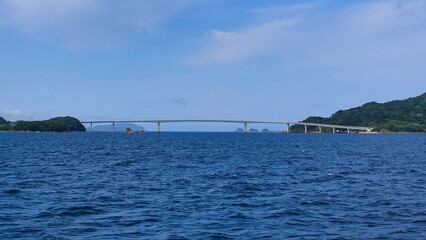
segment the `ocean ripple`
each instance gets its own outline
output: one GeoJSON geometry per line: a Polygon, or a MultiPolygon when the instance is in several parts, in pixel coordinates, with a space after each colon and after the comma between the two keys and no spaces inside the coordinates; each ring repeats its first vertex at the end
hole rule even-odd
{"type": "Polygon", "coordinates": [[[426,239],[426,135],[301,134],[179,133],[114,134],[106,133],[0,133],[0,239],[294,239],[426,239]]]}

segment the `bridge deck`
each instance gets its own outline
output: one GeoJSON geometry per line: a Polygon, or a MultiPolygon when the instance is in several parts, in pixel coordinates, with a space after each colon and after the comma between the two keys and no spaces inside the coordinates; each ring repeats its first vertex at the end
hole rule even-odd
{"type": "Polygon", "coordinates": [[[305,122],[299,122],[277,121],[262,121],[240,120],[103,120],[99,121],[82,121],[81,123],[87,124],[106,123],[112,123],[113,125],[116,123],[157,123],[159,127],[161,123],[170,123],[193,122],[217,123],[235,123],[247,125],[248,124],[274,124],[295,125],[302,125],[306,127],[309,126],[324,127],[336,129],[342,129],[361,130],[370,132],[372,129],[368,127],[354,126],[335,125],[329,124],[309,123],[305,122]]]}

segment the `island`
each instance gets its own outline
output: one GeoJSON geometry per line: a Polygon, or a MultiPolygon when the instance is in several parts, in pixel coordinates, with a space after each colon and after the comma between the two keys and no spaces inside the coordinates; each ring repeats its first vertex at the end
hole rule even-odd
{"type": "Polygon", "coordinates": [[[42,121],[22,121],[22,120],[14,122],[10,122],[1,117],[0,118],[0,131],[26,132],[85,132],[86,128],[83,126],[79,120],[73,117],[68,116],[66,117],[57,117],[42,121]]]}
{"type": "MultiPolygon", "coordinates": [[[[302,121],[303,122],[340,125],[355,126],[360,126],[371,127],[376,132],[387,133],[394,132],[399,133],[403,132],[420,133],[426,133],[426,93],[419,96],[410,98],[403,100],[397,100],[383,103],[371,102],[365,104],[361,106],[345,110],[340,110],[328,117],[311,116],[302,121]]],[[[300,125],[294,125],[290,127],[290,132],[305,132],[304,126],[300,125]]],[[[313,132],[318,131],[317,127],[308,126],[308,131],[313,132]]],[[[326,132],[327,128],[322,130],[326,132]]]]}
{"type": "MultiPolygon", "coordinates": [[[[271,132],[270,130],[265,128],[266,129],[263,129],[260,131],[257,129],[252,128],[247,131],[249,132],[258,132],[267,133],[271,132]]],[[[234,131],[236,132],[244,132],[244,129],[240,128],[239,128],[234,131]]]]}

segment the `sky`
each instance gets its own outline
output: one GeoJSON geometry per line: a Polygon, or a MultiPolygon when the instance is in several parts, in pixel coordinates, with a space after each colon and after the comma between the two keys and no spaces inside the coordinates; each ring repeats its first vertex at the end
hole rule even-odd
{"type": "MultiPolygon", "coordinates": [[[[317,1],[289,0],[46,0],[0,0],[0,115],[9,120],[41,120],[59,116],[74,116],[81,120],[180,119],[206,119],[300,121],[309,116],[329,116],[337,110],[355,107],[371,101],[382,102],[416,96],[426,92],[426,0],[381,0],[359,1],[321,0],[317,1]]],[[[207,123],[200,127],[215,128],[207,123]]]]}

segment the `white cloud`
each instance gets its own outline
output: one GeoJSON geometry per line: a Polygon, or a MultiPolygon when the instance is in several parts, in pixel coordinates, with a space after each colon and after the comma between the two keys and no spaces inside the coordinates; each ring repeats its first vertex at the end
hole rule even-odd
{"type": "Polygon", "coordinates": [[[180,12],[194,4],[195,0],[176,0],[172,1],[162,0],[122,0],[118,1],[112,0],[0,0],[0,27],[12,27],[30,36],[72,48],[78,49],[88,47],[94,48],[111,47],[117,45],[122,41],[132,36],[137,35],[147,34],[153,31],[162,23],[168,20],[180,12]]]}
{"type": "Polygon", "coordinates": [[[418,0],[394,1],[373,1],[349,4],[338,9],[314,8],[321,6],[313,4],[258,9],[253,12],[263,15],[273,16],[273,19],[260,17],[261,22],[233,32],[223,32],[215,29],[202,43],[199,49],[189,56],[189,63],[195,65],[229,64],[255,60],[260,57],[273,58],[278,61],[282,61],[285,65],[297,67],[301,66],[314,68],[323,67],[336,67],[340,66],[351,67],[355,65],[369,67],[377,62],[381,64],[393,60],[404,61],[404,58],[421,57],[425,60],[426,46],[426,34],[424,30],[426,26],[426,1],[418,0]],[[291,19],[288,19],[291,11],[291,19]]]}
{"type": "Polygon", "coordinates": [[[425,12],[426,8],[426,2],[421,0],[411,0],[399,1],[393,0],[395,1],[375,1],[367,3],[353,5],[352,7],[343,12],[344,16],[340,16],[340,18],[348,27],[352,27],[361,34],[379,34],[391,30],[403,30],[400,28],[408,27],[412,27],[420,24],[424,25],[424,21],[426,18],[425,12]]]}
{"type": "Polygon", "coordinates": [[[305,3],[290,5],[267,7],[257,8],[252,10],[253,13],[259,15],[263,18],[270,18],[281,17],[296,14],[305,13],[308,11],[313,10],[318,8],[322,4],[319,2],[308,2],[310,3],[305,3]]]}
{"type": "Polygon", "coordinates": [[[426,2],[414,0],[407,0],[405,8],[415,8],[420,15],[414,14],[407,15],[402,13],[399,7],[399,1],[375,1],[353,5],[343,10],[330,18],[326,25],[319,25],[317,29],[313,30],[306,34],[308,39],[301,47],[306,51],[298,60],[299,64],[315,65],[319,67],[332,67],[361,68],[368,69],[373,66],[388,65],[389,68],[396,67],[410,59],[421,57],[425,58],[426,50],[426,34],[424,30],[426,26],[426,2]]]}
{"type": "Polygon", "coordinates": [[[224,63],[232,63],[237,62],[263,54],[269,53],[275,49],[280,49],[283,44],[291,37],[289,29],[295,24],[295,19],[285,19],[283,20],[276,20],[250,27],[238,32],[224,32],[216,30],[212,30],[207,40],[206,46],[198,52],[187,59],[190,64],[198,65],[224,63]]]}
{"type": "Polygon", "coordinates": [[[2,0],[2,6],[3,24],[14,25],[23,30],[27,31],[31,31],[39,28],[63,24],[68,21],[73,21],[94,10],[99,1],[100,0],[36,0],[38,1],[30,0],[2,0]]]}

